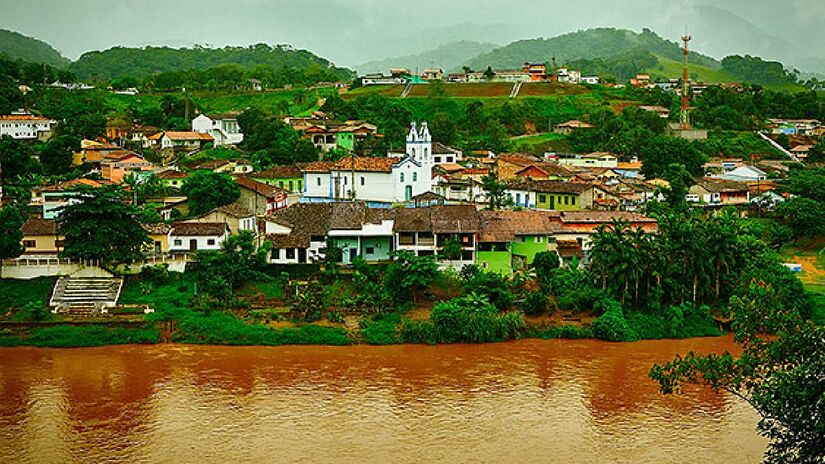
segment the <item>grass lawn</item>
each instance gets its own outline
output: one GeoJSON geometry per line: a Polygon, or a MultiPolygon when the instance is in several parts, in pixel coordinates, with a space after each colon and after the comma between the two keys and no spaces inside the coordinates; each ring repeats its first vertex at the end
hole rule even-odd
{"type": "Polygon", "coordinates": [[[27,304],[33,302],[40,302],[45,306],[49,301],[56,279],[51,277],[43,277],[35,279],[27,280],[4,279],[0,281],[0,312],[4,313],[10,310],[16,310],[21,308],[27,304]]]}
{"type": "Polygon", "coordinates": [[[518,152],[541,153],[548,151],[563,151],[570,147],[566,135],[548,132],[534,135],[517,137],[511,139],[513,146],[513,150],[518,152]]]}
{"type": "Polygon", "coordinates": [[[353,98],[359,96],[376,94],[391,97],[399,97],[404,89],[404,85],[371,85],[369,86],[359,87],[342,95],[342,98],[353,98]]]}
{"type": "Polygon", "coordinates": [[[196,287],[194,277],[190,274],[184,274],[181,281],[180,274],[176,274],[168,282],[160,285],[152,284],[138,276],[126,278],[119,302],[123,304],[142,304],[149,305],[156,310],[172,307],[187,307],[196,287]]]}
{"type": "MultiPolygon", "coordinates": [[[[232,111],[242,111],[247,108],[254,107],[259,107],[277,114],[281,112],[284,102],[288,105],[290,114],[304,113],[317,109],[318,99],[334,94],[336,89],[319,89],[308,91],[297,89],[287,91],[246,93],[240,94],[212,94],[201,92],[196,92],[191,95],[196,107],[201,111],[218,113],[232,111]],[[303,91],[308,92],[307,104],[297,105],[294,100],[297,93],[303,91]]],[[[106,92],[106,99],[114,113],[122,113],[132,105],[142,108],[160,108],[161,99],[165,95],[172,95],[182,99],[183,93],[169,93],[149,95],[120,95],[106,92]]]]}
{"type": "Polygon", "coordinates": [[[561,96],[586,94],[592,92],[586,87],[578,85],[559,83],[535,82],[529,82],[523,84],[518,97],[545,96],[561,96]]]}
{"type": "MultiPolygon", "coordinates": [[[[724,70],[693,64],[689,64],[689,73],[698,75],[698,80],[703,82],[712,83],[733,82],[737,81],[730,73],[724,70]]],[[[667,78],[680,78],[682,75],[682,62],[656,55],[659,62],[658,66],[645,70],[646,73],[667,78]]]]}
{"type": "Polygon", "coordinates": [[[813,294],[815,305],[812,318],[817,324],[825,324],[825,237],[819,237],[815,239],[800,239],[796,245],[790,244],[783,247],[779,254],[780,258],[783,262],[801,264],[803,269],[798,276],[807,290],[813,294]]]}

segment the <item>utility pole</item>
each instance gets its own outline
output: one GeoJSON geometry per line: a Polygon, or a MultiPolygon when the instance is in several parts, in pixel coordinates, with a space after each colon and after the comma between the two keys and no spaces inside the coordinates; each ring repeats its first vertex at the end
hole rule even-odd
{"type": "Polygon", "coordinates": [[[680,118],[680,129],[685,130],[689,129],[688,105],[689,79],[688,69],[689,53],[689,41],[693,38],[687,33],[681,37],[684,44],[683,49],[683,74],[682,78],[683,82],[682,91],[682,104],[680,118]]]}

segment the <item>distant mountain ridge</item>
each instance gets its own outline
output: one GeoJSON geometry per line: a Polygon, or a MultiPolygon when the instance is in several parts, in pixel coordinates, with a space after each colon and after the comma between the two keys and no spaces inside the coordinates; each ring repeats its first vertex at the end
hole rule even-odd
{"type": "Polygon", "coordinates": [[[125,76],[141,78],[158,73],[170,71],[184,71],[192,69],[204,69],[230,64],[245,67],[253,67],[259,65],[267,65],[277,68],[308,68],[313,66],[330,70],[339,78],[346,79],[352,77],[352,70],[336,67],[329,61],[306,50],[295,49],[287,45],[272,46],[261,43],[245,47],[235,47],[211,48],[199,47],[187,48],[153,47],[136,48],[116,47],[103,51],[87,52],[69,66],[70,70],[81,79],[93,78],[107,80],[125,76]]]}
{"type": "Polygon", "coordinates": [[[50,45],[38,39],[24,35],[20,33],[8,30],[0,29],[0,53],[5,55],[12,59],[20,59],[28,62],[39,63],[43,63],[57,67],[65,67],[71,61],[64,57],[50,45]]]}
{"type": "MultiPolygon", "coordinates": [[[[495,68],[518,68],[525,62],[550,62],[554,56],[559,66],[571,61],[607,58],[634,51],[642,50],[674,60],[682,60],[682,52],[679,44],[665,39],[647,29],[639,33],[624,29],[606,28],[596,28],[564,34],[556,37],[520,40],[480,55],[470,60],[469,67],[482,70],[488,66],[495,68]]],[[[721,66],[719,61],[711,57],[691,51],[690,58],[692,63],[716,69],[721,66]]]]}
{"type": "Polygon", "coordinates": [[[499,45],[465,40],[448,43],[424,52],[380,60],[371,61],[354,67],[361,74],[380,72],[385,72],[392,67],[405,67],[411,69],[418,67],[422,70],[426,68],[437,67],[449,72],[461,69],[469,60],[479,55],[490,52],[499,45]]]}

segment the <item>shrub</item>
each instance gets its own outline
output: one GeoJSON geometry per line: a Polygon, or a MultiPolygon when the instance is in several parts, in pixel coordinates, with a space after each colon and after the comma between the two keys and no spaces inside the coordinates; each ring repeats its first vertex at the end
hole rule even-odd
{"type": "MultiPolygon", "coordinates": [[[[443,343],[471,342],[476,343],[500,341],[517,338],[524,325],[522,314],[514,312],[502,314],[498,314],[496,308],[483,297],[475,294],[470,295],[437,304],[431,313],[430,320],[433,326],[433,338],[436,342],[443,343]]],[[[424,330],[421,326],[413,330],[424,330]]]]}
{"type": "Polygon", "coordinates": [[[522,337],[526,338],[557,339],[579,339],[592,338],[593,334],[590,327],[581,327],[573,325],[562,325],[560,326],[554,326],[532,329],[526,331],[522,337]]]}
{"type": "Polygon", "coordinates": [[[547,297],[543,292],[537,291],[528,294],[519,304],[519,308],[525,315],[539,315],[544,313],[547,308],[547,297]]]}
{"type": "Polygon", "coordinates": [[[464,284],[464,295],[475,294],[483,296],[498,310],[506,310],[512,307],[515,299],[509,283],[506,279],[507,278],[492,272],[479,272],[464,284]]]}
{"type": "Polygon", "coordinates": [[[330,311],[325,314],[326,318],[329,322],[338,323],[343,323],[344,321],[344,316],[341,312],[337,311],[330,311]]]}
{"type": "Polygon", "coordinates": [[[389,314],[377,314],[371,318],[363,318],[361,321],[361,335],[368,344],[377,345],[382,345],[395,344],[400,342],[398,326],[400,321],[400,315],[397,313],[389,314]]]}
{"type": "Polygon", "coordinates": [[[630,326],[619,303],[608,299],[603,305],[604,313],[593,323],[592,328],[593,335],[597,338],[613,342],[620,342],[635,341],[639,340],[639,336],[630,326]]]}

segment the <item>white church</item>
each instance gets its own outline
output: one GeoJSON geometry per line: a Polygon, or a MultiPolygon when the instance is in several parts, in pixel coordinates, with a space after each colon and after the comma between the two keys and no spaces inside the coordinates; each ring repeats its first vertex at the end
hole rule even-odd
{"type": "Polygon", "coordinates": [[[304,169],[304,184],[303,201],[313,202],[355,199],[368,202],[371,206],[385,206],[411,200],[414,196],[431,191],[433,186],[432,171],[434,165],[432,139],[426,121],[419,126],[413,121],[406,140],[406,151],[402,153],[391,153],[386,157],[348,157],[333,163],[312,163],[304,169]]]}

